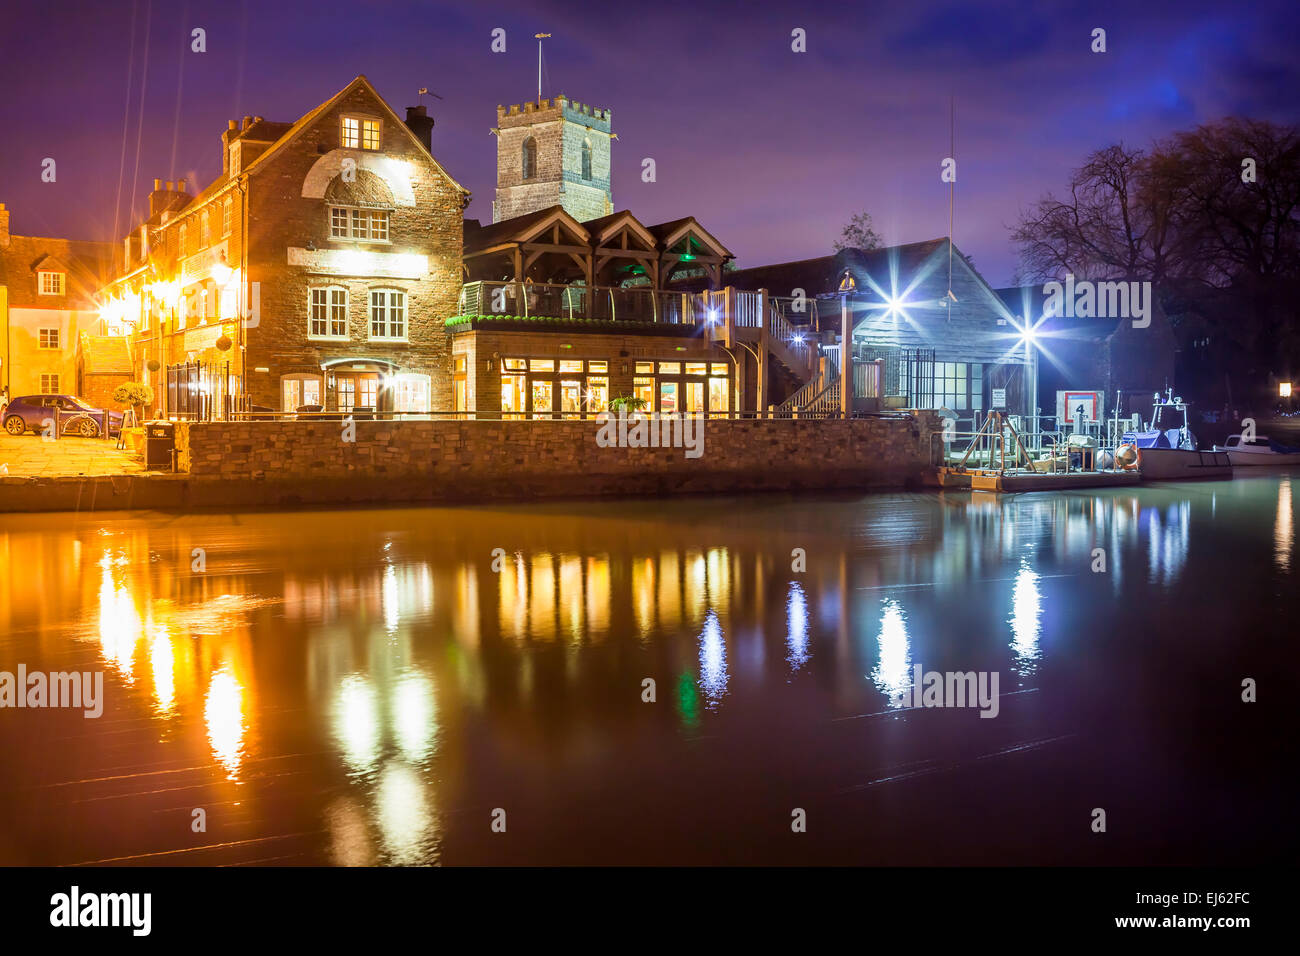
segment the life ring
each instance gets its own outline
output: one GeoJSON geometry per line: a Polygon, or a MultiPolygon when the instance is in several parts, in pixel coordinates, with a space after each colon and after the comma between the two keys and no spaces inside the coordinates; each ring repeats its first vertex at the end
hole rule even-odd
{"type": "Polygon", "coordinates": [[[1115,454],[1115,461],[1122,470],[1129,471],[1140,469],[1142,457],[1141,448],[1127,442],[1117,448],[1115,454]],[[1132,451],[1131,461],[1125,450],[1132,451]]]}

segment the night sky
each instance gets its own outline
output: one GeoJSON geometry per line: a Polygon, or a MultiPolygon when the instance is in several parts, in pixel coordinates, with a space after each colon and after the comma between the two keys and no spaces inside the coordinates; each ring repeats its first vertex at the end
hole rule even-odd
{"type": "Polygon", "coordinates": [[[536,96],[536,32],[549,32],[543,91],[614,110],[614,204],[651,223],[693,214],[733,250],[741,267],[826,254],[851,213],[868,210],[886,243],[916,241],[947,234],[947,197],[938,169],[949,152],[949,95],[956,96],[956,242],[995,285],[1011,282],[1017,259],[1006,228],[1047,189],[1059,189],[1089,150],[1120,140],[1132,145],[1229,114],[1296,123],[1300,3],[1270,2],[931,3],[845,4],[843,9],[805,3],[666,2],[617,4],[373,2],[136,1],[8,5],[0,23],[0,67],[5,79],[0,115],[0,200],[9,205],[14,233],[116,239],[140,213],[154,176],[206,185],[220,170],[219,140],[227,121],[247,114],[291,122],[364,73],[401,116],[422,85],[445,97],[426,101],[436,119],[433,154],[475,196],[467,215],[490,222],[495,174],[495,108],[536,96]],[[1107,54],[1089,52],[1094,27],[1107,29],[1107,54]],[[190,30],[207,30],[207,53],[190,53],[190,30]],[[656,159],[657,183],[641,183],[641,158],[656,159]],[[57,159],[57,183],[39,181],[44,157],[57,159]],[[806,29],[808,53],[791,52],[791,30],[806,29]],[[490,52],[490,32],[507,30],[507,53],[490,52]]]}

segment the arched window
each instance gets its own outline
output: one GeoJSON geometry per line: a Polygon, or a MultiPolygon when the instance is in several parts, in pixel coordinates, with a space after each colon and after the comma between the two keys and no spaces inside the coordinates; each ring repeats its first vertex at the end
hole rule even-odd
{"type": "Polygon", "coordinates": [[[590,140],[584,140],[581,153],[581,175],[584,180],[592,180],[592,148],[590,140]]]}
{"type": "Polygon", "coordinates": [[[522,146],[522,177],[524,180],[534,178],[537,174],[536,170],[537,156],[537,146],[534,138],[528,136],[525,140],[522,146]]]}

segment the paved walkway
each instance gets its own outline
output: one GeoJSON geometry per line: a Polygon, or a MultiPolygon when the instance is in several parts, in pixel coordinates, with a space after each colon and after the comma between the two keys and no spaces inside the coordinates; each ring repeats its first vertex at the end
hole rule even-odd
{"type": "Polygon", "coordinates": [[[36,435],[13,436],[0,431],[0,477],[33,477],[94,476],[142,474],[146,471],[143,460],[116,448],[116,439],[66,437],[48,442],[36,435]]]}

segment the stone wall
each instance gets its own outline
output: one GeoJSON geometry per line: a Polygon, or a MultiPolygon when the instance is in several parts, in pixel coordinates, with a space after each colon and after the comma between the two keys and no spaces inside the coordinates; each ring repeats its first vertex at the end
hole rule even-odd
{"type": "Polygon", "coordinates": [[[355,421],[355,442],[343,441],[343,421],[177,423],[178,468],[193,486],[230,483],[232,488],[256,484],[258,505],[459,500],[764,491],[799,491],[896,487],[915,482],[927,464],[930,435],[940,427],[938,416],[925,412],[909,416],[840,420],[721,420],[704,422],[702,455],[690,458],[681,447],[651,448],[602,447],[596,442],[600,424],[594,421],[355,421]]]}

